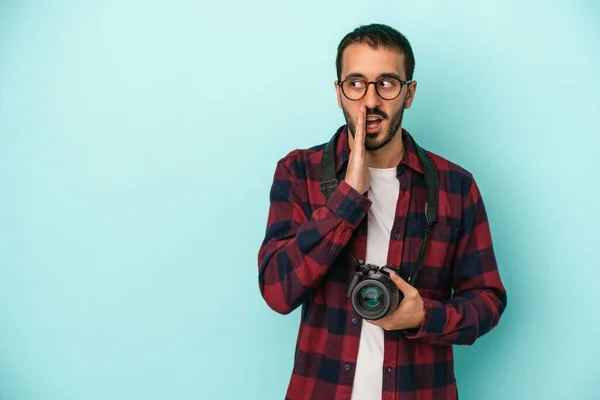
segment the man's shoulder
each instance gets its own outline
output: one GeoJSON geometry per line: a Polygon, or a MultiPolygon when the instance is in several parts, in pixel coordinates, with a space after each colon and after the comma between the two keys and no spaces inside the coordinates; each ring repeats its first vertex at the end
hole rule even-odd
{"type": "Polygon", "coordinates": [[[448,171],[468,177],[472,177],[473,176],[471,172],[463,166],[456,162],[446,157],[434,152],[430,150],[425,149],[425,151],[432,161],[438,170],[444,171],[448,171]]]}
{"type": "Polygon", "coordinates": [[[296,148],[291,150],[278,160],[277,164],[283,166],[288,169],[297,176],[303,177],[306,173],[308,171],[319,165],[322,159],[323,152],[326,142],[323,143],[304,148],[296,148]]]}

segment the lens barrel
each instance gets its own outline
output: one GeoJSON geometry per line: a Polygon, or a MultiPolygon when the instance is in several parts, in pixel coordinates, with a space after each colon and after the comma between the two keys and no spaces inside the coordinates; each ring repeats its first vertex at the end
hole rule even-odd
{"type": "Polygon", "coordinates": [[[350,294],[350,298],[352,306],[356,313],[364,319],[373,320],[383,318],[397,308],[401,300],[402,294],[388,276],[380,273],[375,273],[357,283],[350,294]]]}

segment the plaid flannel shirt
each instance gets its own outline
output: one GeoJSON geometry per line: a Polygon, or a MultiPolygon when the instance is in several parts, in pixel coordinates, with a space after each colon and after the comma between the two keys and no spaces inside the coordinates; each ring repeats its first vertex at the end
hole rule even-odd
{"type": "MultiPolygon", "coordinates": [[[[286,315],[301,306],[301,316],[292,371],[286,398],[292,400],[350,400],[358,351],[362,320],[353,310],[346,292],[354,272],[355,261],[350,252],[365,260],[368,213],[371,203],[366,194],[358,193],[343,180],[349,156],[348,131],[345,126],[336,145],[336,166],[340,184],[328,201],[320,192],[320,167],[324,144],[308,149],[292,151],[277,163],[270,193],[270,206],[265,237],[258,252],[259,286],[265,302],[276,312],[286,315]]],[[[384,331],[383,400],[417,400],[458,399],[453,362],[453,345],[469,345],[496,326],[506,306],[507,298],[497,267],[488,220],[480,192],[472,175],[461,167],[431,152],[426,151],[439,172],[439,198],[438,221],[433,230],[419,277],[414,283],[424,301],[426,318],[419,328],[399,331],[384,331]]],[[[425,215],[426,185],[416,151],[405,139],[405,152],[397,168],[400,190],[389,244],[388,263],[399,267],[407,275],[416,263],[426,225],[425,215]]],[[[402,130],[404,140],[409,132],[402,130]]]]}

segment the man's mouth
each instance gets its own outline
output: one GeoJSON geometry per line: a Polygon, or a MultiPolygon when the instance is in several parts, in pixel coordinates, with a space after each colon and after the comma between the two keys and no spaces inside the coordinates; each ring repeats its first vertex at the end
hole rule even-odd
{"type": "Polygon", "coordinates": [[[366,129],[367,133],[373,133],[379,131],[383,120],[379,117],[368,117],[366,123],[366,129]]]}

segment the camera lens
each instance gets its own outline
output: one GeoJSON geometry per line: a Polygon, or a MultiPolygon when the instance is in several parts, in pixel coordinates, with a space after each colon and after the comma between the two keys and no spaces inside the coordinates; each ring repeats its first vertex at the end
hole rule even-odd
{"type": "Polygon", "coordinates": [[[361,304],[369,308],[374,308],[380,306],[382,301],[383,291],[379,288],[375,286],[368,286],[361,289],[359,293],[359,300],[361,304]]]}
{"type": "Polygon", "coordinates": [[[372,275],[368,278],[361,281],[351,290],[350,298],[352,306],[355,312],[365,319],[372,320],[380,319],[392,311],[398,306],[400,298],[399,291],[393,282],[386,276],[377,273],[372,275]]]}

